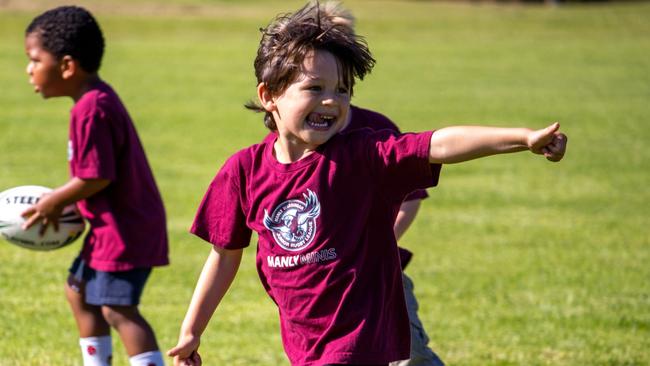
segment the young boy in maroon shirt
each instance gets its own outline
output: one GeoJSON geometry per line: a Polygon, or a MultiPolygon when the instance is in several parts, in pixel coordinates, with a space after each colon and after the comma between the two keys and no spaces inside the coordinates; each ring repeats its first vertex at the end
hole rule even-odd
{"type": "Polygon", "coordinates": [[[25,228],[42,221],[42,231],[51,225],[56,229],[62,207],[75,203],[90,226],[81,252],[72,264],[65,291],[78,327],[84,365],[110,365],[112,355],[111,326],[118,332],[129,356],[130,364],[136,366],[162,366],[163,362],[153,330],[138,310],[140,297],[152,268],[168,264],[168,245],[164,207],[138,136],[127,110],[111,87],[100,79],[98,72],[104,48],[104,41],[100,28],[90,13],[80,7],[66,6],[50,10],[35,18],[27,28],[25,44],[29,62],[27,70],[35,90],[45,98],[67,96],[74,100],[70,121],[68,155],[71,178],[67,183],[41,198],[38,203],[25,211],[25,228]]]}
{"type": "MultiPolygon", "coordinates": [[[[404,271],[413,256],[412,252],[400,246],[398,247],[400,263],[402,270],[402,279],[404,283],[404,294],[409,318],[411,346],[409,359],[392,362],[390,366],[443,366],[444,364],[438,356],[428,345],[429,337],[422,324],[418,314],[418,303],[415,295],[413,282],[404,271]]],[[[379,113],[352,105],[348,115],[348,121],[341,130],[342,134],[363,129],[370,129],[374,131],[387,130],[400,133],[399,128],[387,117],[379,113]]],[[[429,194],[424,190],[416,190],[405,197],[399,208],[394,225],[395,236],[398,241],[408,228],[415,218],[419,209],[421,201],[427,198],[429,194]]],[[[349,13],[344,12],[337,15],[338,24],[352,24],[353,19],[349,13]]],[[[273,143],[277,137],[276,132],[270,132],[263,141],[273,143]]],[[[333,9],[342,11],[344,9],[333,9]]],[[[350,33],[353,34],[352,27],[350,33]]]]}
{"type": "Polygon", "coordinates": [[[540,130],[467,126],[450,127],[416,134],[398,134],[388,131],[338,133],[347,121],[355,79],[362,79],[372,68],[374,61],[364,41],[327,20],[328,12],[319,4],[309,4],[295,13],[278,17],[264,30],[255,64],[259,104],[253,107],[265,113],[265,125],[278,133],[277,139],[241,150],[228,159],[211,184],[200,206],[191,231],[213,245],[200,277],[182,327],[177,346],[169,351],[176,365],[194,365],[202,363],[198,351],[201,335],[236,274],[244,248],[248,246],[253,231],[258,232],[257,269],[266,291],[278,307],[283,344],[291,365],[383,365],[409,357],[409,321],[405,305],[401,273],[393,224],[401,203],[410,192],[437,185],[441,164],[460,162],[496,154],[529,150],[555,162],[561,160],[566,147],[566,137],[558,132],[558,123],[540,130]]]}

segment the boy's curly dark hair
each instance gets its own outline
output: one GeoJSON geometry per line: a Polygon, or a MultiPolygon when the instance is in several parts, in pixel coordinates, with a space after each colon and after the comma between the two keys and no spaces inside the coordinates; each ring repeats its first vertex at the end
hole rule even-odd
{"type": "Polygon", "coordinates": [[[79,61],[81,67],[87,72],[95,72],[99,69],[104,50],[104,39],[99,25],[90,13],[83,8],[75,6],[62,6],[47,11],[35,18],[26,29],[26,35],[37,34],[40,38],[44,49],[52,53],[59,59],[67,55],[79,61]]]}
{"type": "MultiPolygon", "coordinates": [[[[296,75],[300,70],[305,57],[312,51],[321,50],[331,52],[341,65],[342,77],[346,87],[352,92],[356,77],[361,81],[373,68],[375,61],[364,39],[353,32],[353,17],[336,3],[327,3],[311,2],[296,12],[278,16],[265,29],[261,29],[262,35],[254,65],[258,84],[264,82],[271,95],[280,95],[295,79],[296,75]]],[[[265,112],[264,124],[271,130],[276,130],[277,126],[271,113],[265,111],[262,106],[251,101],[244,106],[249,109],[259,112],[265,112]]]]}

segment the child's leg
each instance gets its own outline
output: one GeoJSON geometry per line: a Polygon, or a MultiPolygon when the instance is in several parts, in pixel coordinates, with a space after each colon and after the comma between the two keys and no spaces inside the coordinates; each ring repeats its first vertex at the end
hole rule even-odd
{"type": "Polygon", "coordinates": [[[68,301],[78,327],[80,338],[80,344],[84,366],[106,366],[111,364],[112,356],[112,342],[110,334],[110,327],[102,315],[100,307],[88,304],[84,301],[84,282],[80,281],[71,274],[68,279],[65,288],[66,297],[68,301]]]}
{"type": "Polygon", "coordinates": [[[158,347],[153,330],[145,319],[139,312],[137,306],[111,306],[105,305],[100,308],[104,318],[119,334],[129,356],[133,356],[152,351],[157,351],[158,347]]]}
{"type": "Polygon", "coordinates": [[[110,327],[104,318],[100,306],[91,305],[86,303],[84,299],[84,284],[70,275],[66,284],[65,289],[66,297],[76,321],[80,337],[93,337],[110,335],[110,327]]]}
{"type": "Polygon", "coordinates": [[[96,271],[97,280],[93,282],[93,292],[95,296],[89,302],[101,304],[101,314],[108,324],[118,332],[129,357],[129,361],[132,366],[164,366],[162,355],[158,348],[154,332],[149,324],[139,312],[138,306],[143,289],[151,271],[150,267],[122,272],[106,272],[96,271]]]}
{"type": "Polygon", "coordinates": [[[137,306],[112,306],[104,305],[101,309],[105,319],[118,332],[127,352],[131,365],[136,366],[144,365],[164,366],[163,356],[159,350],[153,330],[145,319],[139,312],[137,306]]]}
{"type": "Polygon", "coordinates": [[[444,366],[444,364],[428,345],[429,339],[419,318],[418,313],[418,304],[415,295],[413,281],[403,272],[403,277],[404,291],[410,323],[411,335],[411,342],[410,359],[402,361],[392,362],[389,366],[444,366]]]}
{"type": "Polygon", "coordinates": [[[134,366],[160,366],[164,365],[162,355],[158,348],[153,330],[139,312],[137,307],[146,282],[151,272],[150,268],[135,269],[121,272],[110,272],[98,271],[86,266],[83,260],[77,259],[69,271],[76,275],[65,291],[71,293],[69,298],[76,318],[79,313],[79,317],[80,331],[82,335],[90,334],[101,329],[108,335],[111,327],[117,330],[130,358],[130,364],[134,366]],[[74,279],[80,277],[79,273],[83,275],[83,284],[74,283],[74,279]],[[100,319],[93,323],[86,319],[100,319]]]}

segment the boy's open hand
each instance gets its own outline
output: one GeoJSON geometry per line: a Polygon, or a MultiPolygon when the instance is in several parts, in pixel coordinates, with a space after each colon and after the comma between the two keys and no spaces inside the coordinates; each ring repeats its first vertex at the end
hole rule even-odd
{"type": "Polygon", "coordinates": [[[558,131],[560,126],[560,125],[557,121],[551,125],[543,129],[533,131],[529,134],[527,143],[530,150],[534,153],[543,155],[550,161],[557,162],[561,160],[565,153],[568,139],[566,135],[558,131]]]}
{"type": "Polygon", "coordinates": [[[22,217],[26,218],[26,221],[22,227],[25,231],[38,222],[42,220],[42,226],[39,232],[43,236],[48,226],[52,224],[56,232],[59,228],[58,222],[63,208],[56,205],[49,199],[52,194],[46,193],[39,200],[36,204],[26,209],[21,215],[22,217]]]}

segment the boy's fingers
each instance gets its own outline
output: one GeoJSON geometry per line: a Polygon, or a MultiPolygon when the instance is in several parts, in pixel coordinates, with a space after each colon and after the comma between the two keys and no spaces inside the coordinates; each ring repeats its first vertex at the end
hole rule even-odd
{"type": "Polygon", "coordinates": [[[167,351],[167,355],[171,357],[178,356],[182,358],[187,358],[192,356],[193,351],[189,353],[186,351],[184,346],[177,346],[167,351]]]}
{"type": "Polygon", "coordinates": [[[559,161],[563,158],[564,154],[564,152],[562,151],[551,151],[551,153],[550,154],[546,156],[547,160],[554,162],[558,162],[559,161]]]}
{"type": "Polygon", "coordinates": [[[26,217],[32,216],[36,211],[36,210],[33,205],[32,207],[27,208],[26,210],[21,213],[21,217],[25,218],[26,217]]]}
{"type": "Polygon", "coordinates": [[[555,139],[548,146],[549,149],[554,153],[563,155],[566,150],[567,140],[566,136],[562,134],[558,135],[557,135],[555,139]]]}
{"type": "Polygon", "coordinates": [[[42,222],[42,226],[40,230],[39,231],[39,235],[43,237],[46,231],[49,226],[52,226],[55,232],[58,232],[59,228],[59,225],[58,220],[53,220],[46,218],[44,218],[42,222]]]}
{"type": "Polygon", "coordinates": [[[22,228],[23,230],[27,230],[28,229],[36,223],[40,218],[40,217],[38,214],[34,213],[35,214],[31,214],[27,220],[23,223],[22,228]]]}
{"type": "Polygon", "coordinates": [[[173,348],[167,351],[167,356],[173,357],[178,355],[180,348],[178,347],[173,347],[173,348]]]}
{"type": "Polygon", "coordinates": [[[202,365],[202,359],[198,353],[199,352],[193,351],[190,357],[195,364],[196,365],[198,366],[202,365]]]}
{"type": "Polygon", "coordinates": [[[44,219],[41,226],[41,227],[39,231],[39,235],[43,237],[46,231],[48,226],[49,226],[50,222],[48,219],[44,219]]]}
{"type": "Polygon", "coordinates": [[[565,147],[568,141],[568,139],[566,135],[559,133],[554,140],[554,144],[557,146],[561,147],[565,147]]]}
{"type": "Polygon", "coordinates": [[[543,148],[546,149],[554,153],[558,152],[561,150],[561,146],[555,141],[552,141],[543,148]]]}

